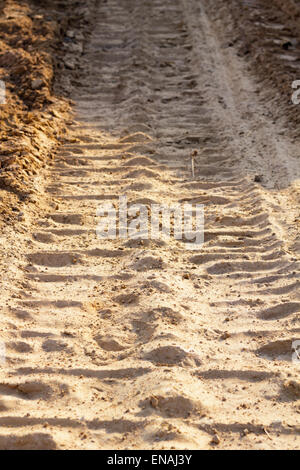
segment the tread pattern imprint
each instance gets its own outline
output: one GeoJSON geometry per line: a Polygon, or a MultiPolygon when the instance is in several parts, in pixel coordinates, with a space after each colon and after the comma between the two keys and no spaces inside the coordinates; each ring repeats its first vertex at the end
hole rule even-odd
{"type": "Polygon", "coordinates": [[[299,257],[287,241],[287,233],[276,217],[285,211],[271,188],[254,181],[257,169],[293,184],[296,170],[277,157],[272,135],[263,142],[271,156],[252,162],[244,148],[254,146],[251,126],[262,118],[260,104],[253,102],[252,85],[238,56],[229,63],[201,0],[109,0],[99,2],[96,25],[81,57],[85,75],[80,86],[74,87],[76,119],[68,132],[68,141],[58,152],[45,187],[45,207],[32,200],[17,231],[3,235],[11,238],[10,250],[1,249],[7,272],[1,281],[3,296],[1,334],[6,350],[6,361],[0,367],[0,449],[143,449],[276,448],[295,449],[299,444],[299,367],[291,361],[291,343],[300,337],[299,257]],[[205,204],[205,241],[202,249],[187,251],[183,240],[99,240],[96,235],[96,208],[104,202],[117,202],[120,195],[128,196],[128,203],[161,203],[172,204],[186,202],[205,204]],[[193,175],[191,171],[191,154],[197,150],[193,175]],[[245,112],[256,108],[250,120],[243,118],[245,112]],[[237,135],[242,127],[244,138],[237,135]]]}

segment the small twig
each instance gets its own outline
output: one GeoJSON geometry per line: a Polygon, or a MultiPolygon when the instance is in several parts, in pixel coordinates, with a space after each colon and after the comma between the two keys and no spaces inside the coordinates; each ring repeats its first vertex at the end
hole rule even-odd
{"type": "Polygon", "coordinates": [[[197,156],[198,152],[197,150],[194,150],[191,155],[191,162],[192,176],[194,179],[195,175],[195,157],[197,156]]]}
{"type": "Polygon", "coordinates": [[[271,441],[272,439],[272,438],[266,428],[264,427],[263,429],[266,434],[271,441]]]}

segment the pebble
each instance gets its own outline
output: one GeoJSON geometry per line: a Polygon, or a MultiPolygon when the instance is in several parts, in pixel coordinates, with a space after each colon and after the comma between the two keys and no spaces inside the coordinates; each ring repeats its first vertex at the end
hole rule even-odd
{"type": "Polygon", "coordinates": [[[216,445],[220,444],[221,441],[218,435],[216,434],[212,437],[211,442],[212,444],[216,444],[216,445]]]}
{"type": "Polygon", "coordinates": [[[41,79],[36,79],[32,80],[31,84],[31,88],[34,90],[36,90],[42,87],[43,85],[43,80],[41,79]]]}

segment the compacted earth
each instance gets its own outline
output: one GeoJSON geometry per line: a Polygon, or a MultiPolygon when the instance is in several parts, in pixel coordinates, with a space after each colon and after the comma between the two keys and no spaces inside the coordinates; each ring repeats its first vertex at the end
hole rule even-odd
{"type": "Polygon", "coordinates": [[[300,343],[300,238],[299,234],[300,168],[299,142],[300,106],[292,102],[293,82],[300,79],[300,1],[205,0],[117,0],[46,2],[14,1],[0,2],[0,77],[7,85],[7,102],[1,105],[1,198],[0,271],[1,277],[0,372],[0,449],[298,449],[300,444],[300,360],[292,349],[300,343]],[[119,196],[127,196],[128,206],[143,204],[150,219],[153,205],[204,204],[204,244],[190,251],[187,238],[150,237],[102,239],[98,238],[99,208],[119,208],[119,196]]]}

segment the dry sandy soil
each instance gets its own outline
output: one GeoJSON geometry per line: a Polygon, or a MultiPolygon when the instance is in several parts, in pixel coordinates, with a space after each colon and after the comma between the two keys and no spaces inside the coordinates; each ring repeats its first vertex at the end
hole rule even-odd
{"type": "MultiPolygon", "coordinates": [[[[292,342],[300,339],[299,202],[299,109],[291,104],[292,80],[300,78],[299,59],[300,43],[294,26],[299,24],[299,2],[271,2],[205,0],[102,0],[92,7],[94,22],[64,32],[68,49],[67,68],[78,76],[59,73],[52,95],[67,107],[66,96],[74,101],[74,116],[68,123],[61,117],[57,125],[65,140],[45,169],[38,172],[25,202],[16,202],[16,221],[7,220],[1,231],[1,338],[7,352],[0,366],[0,449],[299,449],[300,365],[292,361],[292,342]],[[127,195],[129,203],[145,203],[151,211],[151,202],[170,204],[187,202],[205,204],[205,242],[201,249],[188,251],[184,240],[99,240],[96,234],[98,204],[111,202],[117,204],[120,195],[127,195]],[[190,155],[196,150],[193,175],[190,155]]],[[[48,137],[55,145],[55,134],[48,137]]]]}

